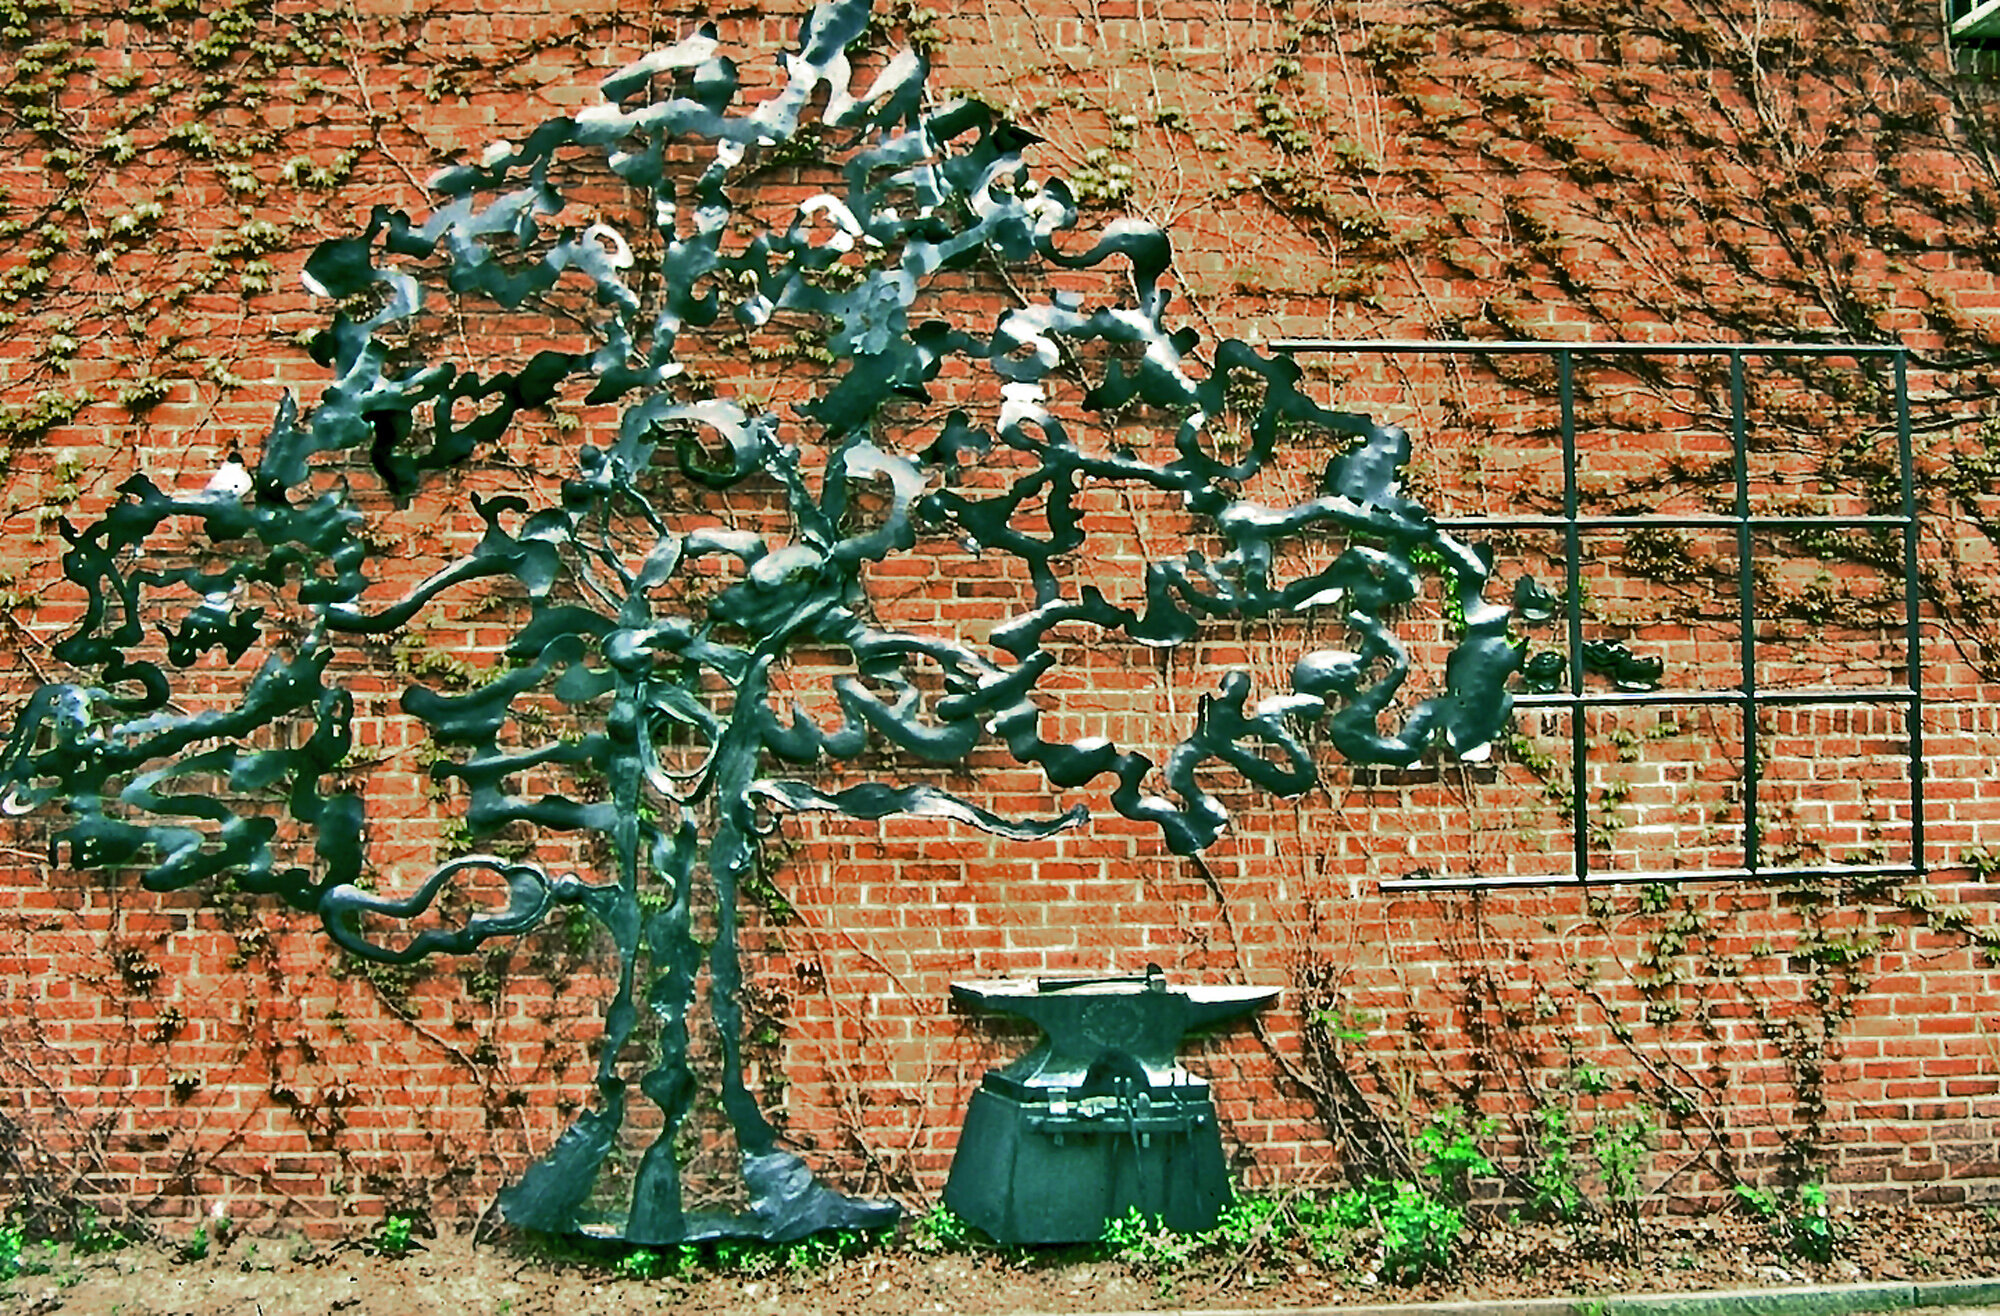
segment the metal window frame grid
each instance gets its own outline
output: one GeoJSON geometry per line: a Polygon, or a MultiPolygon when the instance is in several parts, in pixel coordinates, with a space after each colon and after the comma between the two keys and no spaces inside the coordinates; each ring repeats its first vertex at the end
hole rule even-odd
{"type": "Polygon", "coordinates": [[[1889,345],[1754,343],[1286,339],[1271,343],[1272,350],[1294,355],[1549,356],[1557,371],[1564,472],[1563,516],[1439,517],[1439,525],[1455,530],[1559,530],[1564,536],[1569,689],[1561,693],[1516,695],[1516,707],[1566,709],[1570,716],[1573,848],[1571,873],[1390,879],[1379,883],[1384,891],[1463,890],[1745,880],[1784,881],[1922,876],[1925,869],[1919,537],[1906,348],[1889,345]],[[1735,705],[1742,713],[1743,865],[1732,868],[1591,872],[1588,812],[1580,799],[1588,769],[1585,709],[1647,705],[1674,707],[1735,705]],[[1741,685],[1734,689],[1647,692],[1586,690],[1582,637],[1581,546],[1583,531],[1638,528],[1735,530],[1737,550],[1741,685]],[[1724,357],[1729,361],[1735,497],[1731,514],[1584,516],[1580,507],[1574,386],[1576,359],[1616,356],[1724,357]],[[1908,748],[1909,858],[1903,863],[1772,867],[1761,862],[1762,836],[1757,810],[1760,767],[1756,728],[1760,708],[1786,705],[1835,706],[1891,703],[1904,709],[1908,748]],[[1872,528],[1899,528],[1903,536],[1905,685],[1763,689],[1757,683],[1754,539],[1758,530],[1872,528]],[[1761,516],[1751,511],[1745,361],[1789,357],[1887,358],[1893,373],[1901,504],[1900,516],[1761,516]]]}

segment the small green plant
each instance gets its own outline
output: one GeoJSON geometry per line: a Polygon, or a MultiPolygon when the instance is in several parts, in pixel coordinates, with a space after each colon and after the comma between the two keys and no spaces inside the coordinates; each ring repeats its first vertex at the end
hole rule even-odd
{"type": "Polygon", "coordinates": [[[1202,1235],[1180,1233],[1168,1227],[1160,1216],[1147,1215],[1134,1206],[1125,1215],[1107,1221],[1102,1237],[1102,1246],[1108,1254],[1140,1273],[1152,1277],[1163,1295],[1171,1291],[1180,1272],[1204,1250],[1206,1241],[1202,1235]]]}
{"type": "Polygon", "coordinates": [[[77,1263],[81,1258],[127,1247],[131,1241],[122,1231],[106,1226],[94,1208],[83,1206],[70,1227],[67,1260],[62,1246],[52,1237],[31,1243],[28,1238],[31,1226],[16,1214],[0,1226],[0,1284],[21,1276],[51,1276],[58,1288],[68,1288],[82,1280],[84,1272],[77,1263]]]}
{"type": "Polygon", "coordinates": [[[716,1268],[727,1273],[744,1275],[755,1278],[771,1273],[776,1264],[772,1249],[768,1246],[742,1240],[722,1240],[715,1245],[713,1259],[716,1268]]]}
{"type": "Polygon", "coordinates": [[[23,1273],[26,1244],[24,1227],[17,1217],[10,1217],[4,1225],[0,1225],[0,1282],[6,1282],[23,1273]]]}
{"type": "Polygon", "coordinates": [[[1426,1125],[1415,1134],[1413,1145],[1426,1173],[1439,1179],[1447,1199],[1461,1204],[1470,1199],[1470,1177],[1492,1173],[1495,1167],[1478,1146],[1478,1139],[1490,1136],[1496,1127],[1492,1119],[1473,1119],[1458,1107],[1446,1107],[1432,1113],[1426,1125]]]}
{"type": "Polygon", "coordinates": [[[1532,1163],[1527,1175],[1528,1209],[1542,1218],[1574,1225],[1586,1215],[1587,1200],[1577,1182],[1575,1146],[1576,1137],[1567,1108],[1554,1104],[1544,1104],[1533,1110],[1532,1163]]]}
{"type": "Polygon", "coordinates": [[[1211,1236],[1231,1255],[1242,1256],[1267,1248],[1273,1241],[1282,1241],[1291,1231],[1281,1202],[1275,1198],[1253,1195],[1242,1195],[1235,1198],[1219,1215],[1211,1236]]]}
{"type": "Polygon", "coordinates": [[[663,1248],[635,1247],[626,1252],[618,1259],[615,1269],[620,1278],[647,1283],[659,1279],[687,1279],[699,1269],[701,1257],[699,1249],[693,1246],[682,1245],[663,1248]]]}
{"type": "Polygon", "coordinates": [[[1599,1170],[1609,1215],[1615,1226],[1618,1246],[1628,1257],[1636,1252],[1639,1236],[1639,1208],[1644,1195],[1643,1174],[1650,1155],[1655,1127],[1645,1111],[1621,1115],[1600,1114],[1591,1134],[1591,1152],[1599,1170]]]}
{"type": "Polygon", "coordinates": [[[713,1262],[716,1268],[726,1273],[754,1279],[764,1277],[775,1272],[783,1262],[783,1248],[766,1243],[740,1240],[721,1240],[714,1245],[713,1262]]]}
{"type": "Polygon", "coordinates": [[[912,1230],[912,1244],[919,1252],[934,1253],[951,1253],[969,1251],[973,1244],[972,1229],[967,1223],[947,1206],[940,1202],[915,1221],[912,1230]]]}
{"type": "Polygon", "coordinates": [[[1296,1227],[1298,1243],[1308,1258],[1319,1266],[1330,1269],[1344,1269],[1350,1265],[1353,1257],[1353,1231],[1344,1223],[1333,1202],[1304,1198],[1292,1205],[1291,1214],[1296,1227]]]}
{"type": "Polygon", "coordinates": [[[1738,1184],[1733,1191],[1745,1209],[1765,1222],[1774,1240],[1784,1251],[1802,1259],[1823,1263],[1831,1260],[1838,1246],[1839,1236],[1823,1185],[1807,1182],[1781,1192],[1738,1184]]]}
{"type": "Polygon", "coordinates": [[[197,1225],[185,1243],[179,1248],[179,1258],[185,1262],[198,1262],[206,1259],[210,1251],[211,1240],[206,1224],[197,1225]]]}
{"type": "Polygon", "coordinates": [[[1792,1218],[1791,1247],[1795,1254],[1822,1263],[1832,1260],[1838,1239],[1825,1191],[1820,1184],[1808,1182],[1799,1186],[1797,1193],[1797,1207],[1792,1218]]]}
{"type": "Polygon", "coordinates": [[[416,1246],[413,1235],[415,1226],[414,1218],[406,1214],[392,1213],[384,1221],[373,1240],[373,1248],[384,1256],[399,1257],[405,1255],[416,1246]]]}
{"type": "Polygon", "coordinates": [[[838,1262],[863,1254],[876,1244],[877,1234],[851,1229],[837,1229],[818,1233],[779,1248],[779,1259],[784,1269],[794,1273],[824,1270],[838,1262]]]}
{"type": "Polygon", "coordinates": [[[1412,1284],[1427,1278],[1446,1278],[1454,1269],[1456,1245],[1466,1223],[1462,1210],[1433,1196],[1415,1183],[1377,1179],[1337,1196],[1332,1204],[1335,1217],[1351,1231],[1374,1230],[1378,1235],[1381,1277],[1395,1283],[1412,1284]]]}
{"type": "Polygon", "coordinates": [[[71,1257],[85,1257],[122,1249],[130,1245],[131,1239],[119,1230],[106,1224],[95,1208],[86,1205],[79,1211],[70,1242],[71,1257]]]}
{"type": "Polygon", "coordinates": [[[227,1249],[234,1225],[221,1203],[217,1203],[207,1218],[196,1226],[188,1239],[180,1248],[178,1254],[183,1261],[196,1262],[206,1259],[216,1245],[227,1249]]]}

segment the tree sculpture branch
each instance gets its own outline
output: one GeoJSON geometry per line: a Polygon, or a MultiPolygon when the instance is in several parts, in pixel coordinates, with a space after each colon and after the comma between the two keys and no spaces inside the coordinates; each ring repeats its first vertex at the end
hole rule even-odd
{"type": "Polygon", "coordinates": [[[1477,760],[1507,721],[1520,651],[1507,635],[1509,609],[1484,599],[1491,564],[1399,492],[1407,435],[1307,399],[1293,364],[1226,341],[1201,372],[1193,331],[1168,327],[1165,234],[1129,220],[1112,223],[1079,253],[1064,248],[1079,211],[1064,185],[1034,182],[1020,152],[1034,140],[975,103],[924,106],[925,60],[896,54],[856,93],[849,53],[869,21],[862,0],[831,0],[812,12],[772,94],[740,106],[738,73],[708,30],[608,77],[603,102],[432,180],[439,206],[422,222],[379,207],[359,235],[322,244],[306,264],[308,286],[341,306],[313,349],[333,378],[308,415],[286,401],[253,468],[227,468],[206,491],[173,495],[136,476],[102,522],[66,533],[65,573],[89,603],[56,656],[88,677],[42,688],[25,707],[0,767],[10,809],[63,805],[71,864],[144,869],[148,889],[176,890],[220,874],[316,915],[349,953],[396,965],[526,932],[557,907],[582,907],[610,933],[620,964],[590,1108],[501,1200],[510,1221],[543,1230],[594,1229],[646,1244],[733,1233],[790,1239],[821,1228],[885,1223],[896,1208],[829,1191],[786,1149],[744,1082],[736,901],[774,812],[938,817],[1025,841],[1084,821],[1082,805],[1049,819],[1008,818],[931,785],[874,781],[826,790],[801,775],[884,741],[922,764],[958,764],[990,737],[1061,790],[1111,777],[1111,805],[1189,855],[1216,841],[1229,817],[1199,776],[1214,761],[1283,796],[1317,781],[1299,726],[1321,720],[1348,758],[1403,766],[1438,747],[1477,760]],[[555,875],[527,858],[457,857],[401,897],[364,889],[364,798],[337,780],[353,742],[353,694],[336,679],[344,646],[401,630],[451,595],[509,581],[527,601],[501,670],[461,691],[411,685],[402,705],[446,751],[432,775],[464,784],[472,833],[589,834],[608,843],[602,881],[555,875]],[[1287,691],[1253,702],[1247,673],[1229,673],[1162,764],[1101,737],[1061,743],[1043,736],[1037,686],[1058,662],[1047,642],[1063,626],[1163,647],[1188,642],[1208,620],[1318,613],[1337,619],[1357,648],[1306,654],[1287,691]],[[343,470],[368,468],[400,499],[506,441],[516,417],[583,392],[585,406],[613,408],[616,428],[582,444],[553,501],[471,496],[485,532],[474,547],[387,607],[368,600],[370,546],[343,470]],[[871,623],[868,568],[945,535],[1024,564],[1033,601],[980,642],[871,623]],[[1132,607],[1066,584],[1058,566],[1091,543],[1081,490],[1093,481],[1176,497],[1222,551],[1153,558],[1132,607]],[[834,362],[825,392],[780,412],[709,394],[692,376],[688,342],[715,325],[757,329],[782,315],[824,325],[834,362]],[[490,377],[404,351],[430,285],[505,313],[582,288],[588,329],[490,377]],[[696,1097],[688,1021],[703,970],[721,1051],[721,1098],[740,1148],[749,1209],[708,1215],[684,1206],[674,1140],[696,1097]],[[1068,293],[1028,299],[980,329],[918,314],[939,275],[991,262],[1129,277],[1133,303],[1090,307],[1068,293]],[[1109,359],[1082,408],[1144,407],[1177,427],[1165,460],[1082,444],[1052,399],[1066,359],[1109,359]],[[1420,591],[1420,562],[1442,567],[1464,625],[1434,696],[1402,698],[1411,660],[1392,623],[1420,591]],[[844,186],[797,202],[787,223],[737,237],[750,212],[737,187],[764,158],[805,143],[837,155],[844,186]],[[621,1069],[644,1007],[660,1020],[656,1056],[635,1082],[662,1128],[613,1211],[592,1205],[601,1169],[624,1128],[633,1082],[621,1069]],[[988,428],[960,408],[913,444],[888,421],[897,399],[921,399],[953,360],[995,381],[999,415],[988,428]],[[773,670],[799,648],[852,655],[831,717],[774,709],[773,670]],[[1302,432],[1335,440],[1313,497],[1273,508],[1241,493],[1302,432]],[[262,651],[269,654],[230,707],[183,713],[170,703],[176,671],[262,651]],[[695,491],[770,490],[762,531],[687,523],[657,488],[663,479],[695,491]],[[638,229],[575,222],[563,181],[597,169],[643,198],[638,229]],[[505,906],[398,939],[381,929],[450,908],[443,894],[484,877],[505,884],[505,906]],[[554,700],[599,728],[579,738],[503,744],[510,717],[537,701],[554,700]],[[187,531],[247,550],[219,566],[142,555],[156,540],[187,531]],[[239,799],[269,787],[314,851],[304,863],[279,861],[279,820],[239,799]],[[304,620],[289,632],[246,601],[249,587],[285,596],[304,620]],[[1312,570],[1282,581],[1281,545],[1324,543],[1312,570]],[[603,797],[525,785],[567,772],[608,782],[603,797]],[[1247,446],[1220,457],[1210,426],[1234,412],[1247,446]],[[712,944],[697,939],[697,870],[706,871],[712,944]],[[1009,456],[1013,480],[970,479],[987,453],[1009,456]]]}

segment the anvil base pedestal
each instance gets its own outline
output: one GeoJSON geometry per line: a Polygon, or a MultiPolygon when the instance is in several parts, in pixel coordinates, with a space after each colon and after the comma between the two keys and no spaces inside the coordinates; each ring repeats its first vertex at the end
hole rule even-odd
{"type": "Polygon", "coordinates": [[[1231,1196],[1214,1109],[1205,1084],[1159,1088],[1118,1099],[1072,1100],[989,1073],[971,1100],[943,1200],[957,1216],[998,1240],[1022,1244],[1096,1241],[1108,1223],[1134,1208],[1182,1232],[1211,1229],[1231,1196]]]}

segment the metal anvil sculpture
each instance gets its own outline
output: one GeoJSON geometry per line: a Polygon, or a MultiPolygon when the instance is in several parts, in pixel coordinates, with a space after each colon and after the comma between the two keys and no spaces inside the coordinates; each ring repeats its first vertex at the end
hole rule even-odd
{"type": "MultiPolygon", "coordinates": [[[[1158,828],[1168,851],[1198,853],[1228,827],[1210,764],[1285,797],[1318,783],[1312,727],[1349,760],[1404,766],[1437,751],[1478,760],[1508,723],[1520,655],[1507,606],[1486,599],[1492,563],[1402,491],[1408,434],[1308,397],[1297,365],[1232,339],[1197,360],[1198,334],[1168,321],[1168,237],[1129,219],[1079,239],[1080,208],[1061,180],[1034,178],[1021,153],[1035,139],[975,101],[934,102],[919,53],[849,62],[870,28],[866,0],[832,0],[810,12],[767,95],[739,105],[739,72],[707,28],[606,77],[601,101],[438,174],[428,217],[377,207],[363,231],[316,248],[304,279],[336,307],[310,348],[330,379],[310,408],[285,400],[259,453],[192,490],[134,475],[100,522],[62,529],[81,620],[53,651],[74,675],[30,696],[0,757],[0,807],[66,813],[51,847],[75,865],[138,871],[146,889],[173,892],[219,877],[312,915],[348,953],[388,964],[468,952],[580,909],[616,954],[590,1100],[558,1142],[500,1197],[513,1224],[660,1243],[730,1234],[782,1239],[893,1220],[895,1203],[852,1199],[818,1184],[746,1083],[737,901],[778,814],[821,809],[864,820],[917,814],[1028,841],[1084,821],[1084,803],[1046,818],[1006,818],[931,785],[873,781],[826,791],[807,778],[827,762],[956,765],[995,742],[1061,792],[1104,782],[1110,808],[1158,828]],[[448,855],[425,877],[372,869],[363,778],[353,761],[356,682],[372,684],[369,645],[416,630],[443,605],[484,606],[490,588],[511,599],[518,625],[501,660],[455,684],[414,672],[401,707],[427,734],[431,777],[460,796],[474,838],[508,833],[512,856],[448,855]],[[1049,742],[1041,687],[1064,643],[1180,646],[1217,618],[1236,625],[1295,617],[1343,645],[1304,655],[1287,687],[1259,693],[1245,670],[1224,674],[1162,757],[1100,737],[1049,742]],[[507,461],[508,493],[471,502],[484,534],[397,600],[366,510],[492,457],[521,418],[560,404],[590,411],[564,479],[538,482],[507,461]],[[892,629],[870,597],[876,563],[918,548],[1016,558],[1027,596],[982,637],[892,629]],[[678,1139],[700,1095],[690,1015],[706,992],[719,1091],[744,1181],[726,1209],[683,1200],[678,1139]],[[1120,587],[1094,573],[1090,486],[1121,488],[1184,510],[1206,550],[1175,543],[1120,587]],[[823,345],[827,363],[782,409],[721,395],[702,373],[759,336],[823,345]],[[455,298],[469,336],[493,313],[511,344],[527,311],[548,305],[548,334],[502,372],[422,328],[426,290],[455,298]],[[1456,626],[1441,678],[1413,697],[1398,622],[1427,593],[1456,626]],[[1319,452],[1318,484],[1296,504],[1265,506],[1244,494],[1294,444],[1319,452]],[[1051,274],[994,315],[982,298],[920,308],[925,293],[1004,269],[1051,274]],[[781,674],[798,651],[853,660],[816,715],[785,699],[781,674]],[[804,159],[827,186],[775,220],[759,171],[776,166],[787,189],[804,159]],[[989,414],[925,404],[943,371],[989,414]],[[584,209],[605,195],[634,199],[627,230],[584,209]],[[605,859],[587,878],[545,866],[596,846],[605,859]],[[720,527],[714,508],[733,498],[755,530],[720,527]],[[1105,277],[1098,305],[1070,290],[1091,270],[1105,277]]],[[[1200,993],[1082,992],[1074,999],[1148,1022],[1115,1032],[1128,1097],[1189,1103],[1198,1084],[1157,1081],[1180,1027],[1220,1005],[1200,993]]],[[[1051,1047],[1048,1062],[1063,1068],[1100,1059],[1051,1047]]]]}
{"type": "Polygon", "coordinates": [[[952,984],[954,1001],[983,1010],[1012,1014],[1036,1022],[1046,1036],[1020,1060],[986,1075],[971,1099],[944,1198],[955,1213],[1001,1242],[1016,1244],[1088,1241],[1101,1237],[1106,1222],[1136,1208],[1182,1231],[1212,1228],[1231,1195],[1209,1085],[1180,1065],[1175,1056],[1184,1034],[1250,1014],[1275,1002],[1279,989],[1202,985],[1170,987],[1157,965],[1134,977],[1011,980],[952,984]]]}

